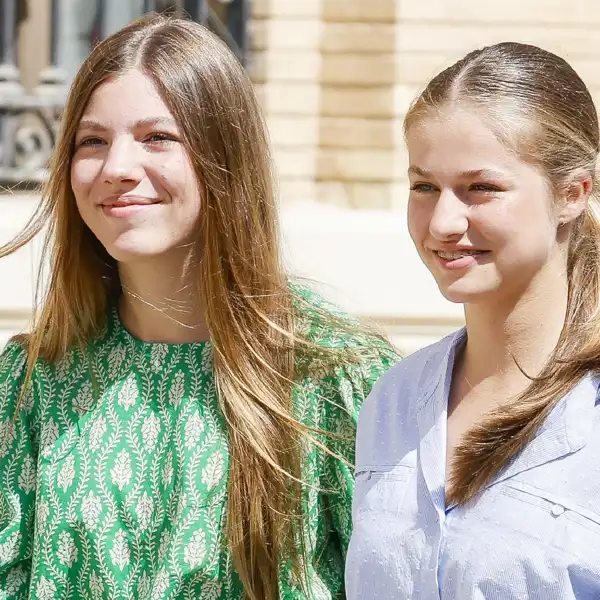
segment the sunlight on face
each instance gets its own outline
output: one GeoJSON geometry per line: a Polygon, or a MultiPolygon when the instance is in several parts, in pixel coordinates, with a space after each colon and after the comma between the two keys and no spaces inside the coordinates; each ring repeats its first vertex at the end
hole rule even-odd
{"type": "Polygon", "coordinates": [[[476,111],[453,107],[430,113],[412,126],[408,133],[410,193],[408,208],[409,231],[421,258],[435,278],[442,293],[452,302],[480,302],[499,292],[506,295],[522,293],[538,272],[554,261],[558,263],[557,220],[553,211],[553,196],[546,179],[536,168],[522,161],[502,143],[476,111]]]}
{"type": "Polygon", "coordinates": [[[107,81],[95,90],[80,122],[75,140],[75,148],[71,169],[71,184],[79,211],[86,224],[110,254],[119,262],[127,262],[164,255],[191,242],[196,235],[201,205],[199,186],[191,163],[181,141],[180,133],[172,115],[158,93],[151,79],[137,69],[107,81]]]}

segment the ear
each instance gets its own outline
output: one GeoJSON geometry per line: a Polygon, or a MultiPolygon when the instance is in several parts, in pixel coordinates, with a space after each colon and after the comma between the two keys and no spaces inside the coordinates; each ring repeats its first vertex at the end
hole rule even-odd
{"type": "Polygon", "coordinates": [[[557,220],[560,225],[564,225],[570,223],[579,217],[583,213],[587,206],[592,189],[593,183],[590,174],[584,169],[578,169],[573,171],[565,182],[557,207],[557,220]]]}

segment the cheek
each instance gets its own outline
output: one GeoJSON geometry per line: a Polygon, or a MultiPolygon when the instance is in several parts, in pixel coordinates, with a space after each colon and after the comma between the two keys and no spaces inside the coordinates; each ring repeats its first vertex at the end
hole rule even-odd
{"type": "Polygon", "coordinates": [[[424,241],[428,234],[430,218],[430,212],[424,204],[409,200],[407,214],[407,221],[409,233],[415,244],[419,245],[424,241]]]}

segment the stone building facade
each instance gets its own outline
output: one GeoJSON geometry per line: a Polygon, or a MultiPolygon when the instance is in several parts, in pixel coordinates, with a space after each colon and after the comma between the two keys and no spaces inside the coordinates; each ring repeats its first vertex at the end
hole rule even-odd
{"type": "MultiPolygon", "coordinates": [[[[570,61],[600,101],[600,2],[594,0],[322,0],[253,0],[250,27],[252,50],[249,69],[265,111],[278,171],[286,254],[291,270],[318,280],[326,294],[358,314],[382,324],[401,348],[410,352],[461,325],[461,309],[443,300],[412,248],[405,225],[406,160],[401,122],[412,98],[432,75],[473,48],[508,40],[532,43],[558,53],[570,61]]],[[[31,304],[31,273],[36,257],[26,252],[0,263],[0,275],[5,283],[0,293],[0,342],[26,322],[31,304]]],[[[20,40],[24,80],[32,81],[45,60],[33,41],[43,37],[45,0],[34,0],[37,12],[31,11],[20,40]]],[[[5,240],[26,215],[33,199],[0,194],[0,237],[5,240]]]]}

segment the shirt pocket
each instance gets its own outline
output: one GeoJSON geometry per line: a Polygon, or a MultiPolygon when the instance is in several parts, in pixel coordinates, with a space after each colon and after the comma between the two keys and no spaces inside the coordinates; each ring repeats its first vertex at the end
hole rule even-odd
{"type": "Polygon", "coordinates": [[[392,467],[377,467],[357,468],[355,476],[356,481],[354,503],[356,516],[367,513],[384,513],[398,515],[401,511],[403,502],[415,471],[415,467],[411,465],[400,464],[392,467]]]}
{"type": "Polygon", "coordinates": [[[503,485],[501,494],[519,502],[519,511],[518,522],[530,536],[534,537],[558,550],[583,559],[584,563],[596,562],[600,554],[600,514],[580,505],[573,499],[519,482],[510,482],[503,485]]]}

